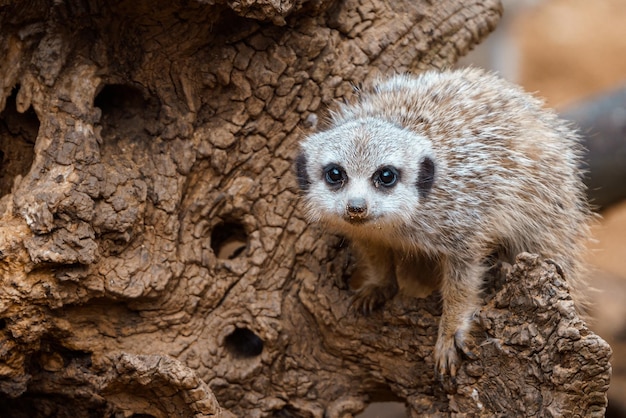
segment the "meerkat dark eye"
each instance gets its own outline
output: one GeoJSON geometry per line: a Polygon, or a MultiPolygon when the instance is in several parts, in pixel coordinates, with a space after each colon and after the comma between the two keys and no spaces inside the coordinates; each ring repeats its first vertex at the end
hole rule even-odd
{"type": "Polygon", "coordinates": [[[397,170],[394,167],[388,166],[381,168],[375,172],[373,178],[374,184],[377,188],[379,186],[390,187],[394,186],[398,180],[399,175],[397,170]]]}
{"type": "Polygon", "coordinates": [[[344,184],[347,179],[347,174],[343,168],[335,164],[330,164],[324,168],[325,178],[326,182],[330,185],[336,187],[340,187],[344,184]]]}

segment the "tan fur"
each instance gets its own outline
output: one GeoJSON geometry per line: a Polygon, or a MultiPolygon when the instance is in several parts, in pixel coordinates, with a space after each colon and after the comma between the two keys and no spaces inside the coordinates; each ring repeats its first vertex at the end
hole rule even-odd
{"type": "Polygon", "coordinates": [[[363,265],[365,279],[355,298],[355,305],[368,313],[397,292],[397,281],[419,280],[424,273],[429,285],[439,285],[444,303],[435,353],[437,372],[454,375],[459,363],[457,347],[471,356],[464,341],[473,315],[480,305],[479,294],[489,257],[494,253],[502,254],[509,263],[521,251],[538,253],[560,265],[575,294],[584,293],[582,255],[588,236],[589,211],[579,168],[582,152],[577,135],[552,112],[544,109],[542,102],[502,79],[476,68],[442,72],[428,72],[418,76],[400,75],[381,81],[362,93],[356,103],[345,105],[333,114],[328,129],[310,136],[303,141],[297,167],[308,217],[312,222],[321,222],[349,238],[363,265]],[[389,186],[385,182],[394,175],[397,181],[389,186]]]}

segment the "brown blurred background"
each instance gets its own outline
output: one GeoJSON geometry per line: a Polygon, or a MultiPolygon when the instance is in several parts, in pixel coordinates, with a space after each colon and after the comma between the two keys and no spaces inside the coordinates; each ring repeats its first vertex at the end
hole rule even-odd
{"type": "MultiPolygon", "coordinates": [[[[460,62],[460,66],[474,65],[495,70],[504,77],[521,85],[527,90],[545,99],[548,106],[564,112],[573,106],[580,106],[621,88],[626,88],[626,0],[503,0],[504,16],[497,30],[482,44],[460,62]]],[[[601,211],[602,219],[594,228],[594,242],[589,258],[594,268],[590,278],[591,284],[597,289],[592,296],[595,302],[593,330],[610,343],[613,349],[613,376],[609,393],[609,409],[606,417],[626,417],[626,200],[613,202],[601,211]]],[[[405,416],[403,405],[388,403],[371,404],[361,417],[401,418],[405,416]]],[[[626,138],[626,101],[611,107],[611,114],[604,118],[619,126],[618,136],[623,148],[626,138]]],[[[602,127],[585,128],[584,133],[593,141],[599,141],[598,134],[602,127]]],[[[626,187],[626,180],[621,171],[606,181],[626,187]]]]}

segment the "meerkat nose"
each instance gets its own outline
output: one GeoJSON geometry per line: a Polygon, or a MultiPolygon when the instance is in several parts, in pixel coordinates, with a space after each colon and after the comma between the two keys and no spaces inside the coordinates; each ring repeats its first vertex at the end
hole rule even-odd
{"type": "Polygon", "coordinates": [[[346,209],[347,214],[352,218],[356,217],[358,218],[362,218],[366,217],[367,213],[367,201],[363,198],[353,198],[348,200],[347,204],[346,209]]]}

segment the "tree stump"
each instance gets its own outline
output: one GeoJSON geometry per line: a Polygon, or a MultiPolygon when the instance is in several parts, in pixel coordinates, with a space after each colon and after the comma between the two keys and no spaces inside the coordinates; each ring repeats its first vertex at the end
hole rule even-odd
{"type": "Polygon", "coordinates": [[[384,310],[366,318],[350,312],[351,252],[343,240],[303,221],[292,165],[299,137],[314,128],[334,101],[351,97],[354,86],[380,74],[449,66],[493,29],[502,11],[497,0],[407,0],[164,1],[0,0],[0,239],[0,412],[11,417],[141,416],[166,417],[350,417],[375,400],[403,400],[411,416],[487,416],[516,414],[527,416],[603,416],[610,373],[608,344],[589,331],[576,313],[558,266],[524,253],[503,282],[493,279],[473,334],[479,359],[464,361],[456,381],[436,382],[431,358],[440,308],[437,294],[424,299],[395,298],[384,310]]]}

